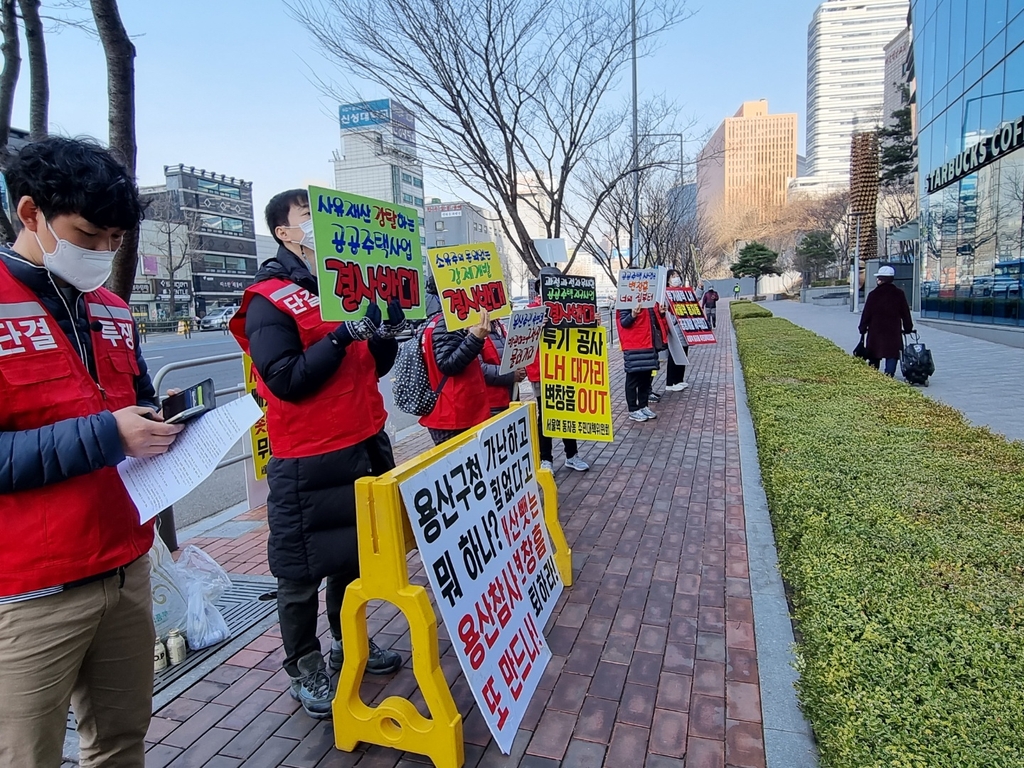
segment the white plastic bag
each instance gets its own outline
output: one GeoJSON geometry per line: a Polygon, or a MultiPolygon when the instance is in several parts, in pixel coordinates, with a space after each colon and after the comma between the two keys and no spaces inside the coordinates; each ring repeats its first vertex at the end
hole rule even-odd
{"type": "Polygon", "coordinates": [[[185,631],[189,647],[193,650],[205,648],[226,640],[230,635],[226,622],[214,603],[232,584],[226,571],[210,556],[194,545],[188,545],[184,550],[176,565],[186,585],[187,603],[185,631]]]}
{"type": "Polygon", "coordinates": [[[149,554],[151,562],[151,585],[153,608],[153,617],[157,636],[163,638],[173,629],[184,630],[186,623],[187,605],[186,588],[170,552],[161,538],[157,535],[149,554]]]}

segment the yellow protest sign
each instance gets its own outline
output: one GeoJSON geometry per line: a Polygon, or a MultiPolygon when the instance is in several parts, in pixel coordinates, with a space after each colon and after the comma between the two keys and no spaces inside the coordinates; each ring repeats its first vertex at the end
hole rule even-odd
{"type": "Polygon", "coordinates": [[[491,319],[508,317],[511,313],[511,305],[507,297],[502,266],[495,245],[491,243],[476,243],[467,245],[433,248],[428,250],[428,259],[441,301],[447,329],[451,331],[470,327],[478,323],[481,309],[488,309],[491,319]]]}
{"type": "Polygon", "coordinates": [[[272,455],[267,428],[266,414],[267,410],[267,402],[255,392],[257,375],[251,359],[248,355],[243,353],[243,362],[247,394],[251,395],[260,406],[264,414],[250,429],[250,438],[255,477],[257,481],[267,480],[267,466],[272,455]]]}
{"type": "Polygon", "coordinates": [[[540,345],[541,367],[541,392],[543,416],[543,434],[550,437],[610,442],[614,440],[612,426],[606,332],[604,328],[549,328],[544,329],[540,345]]]}

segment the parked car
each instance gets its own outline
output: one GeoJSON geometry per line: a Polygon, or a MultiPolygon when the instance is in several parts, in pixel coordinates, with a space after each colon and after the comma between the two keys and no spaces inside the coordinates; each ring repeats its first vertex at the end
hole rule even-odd
{"type": "Polygon", "coordinates": [[[238,310],[238,307],[233,306],[231,307],[220,307],[212,310],[202,318],[199,324],[199,331],[221,330],[226,329],[230,320],[238,310]]]}
{"type": "Polygon", "coordinates": [[[511,305],[513,310],[523,309],[527,307],[529,303],[529,298],[525,296],[516,296],[511,299],[511,305]]]}

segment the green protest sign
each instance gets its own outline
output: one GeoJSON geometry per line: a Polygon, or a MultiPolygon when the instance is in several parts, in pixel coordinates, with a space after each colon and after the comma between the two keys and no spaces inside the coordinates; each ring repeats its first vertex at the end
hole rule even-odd
{"type": "Polygon", "coordinates": [[[369,303],[376,302],[386,316],[388,302],[396,298],[408,319],[422,319],[426,317],[423,290],[423,264],[418,216],[415,209],[330,189],[310,186],[309,195],[315,242],[322,317],[328,321],[356,320],[364,316],[369,303]]]}

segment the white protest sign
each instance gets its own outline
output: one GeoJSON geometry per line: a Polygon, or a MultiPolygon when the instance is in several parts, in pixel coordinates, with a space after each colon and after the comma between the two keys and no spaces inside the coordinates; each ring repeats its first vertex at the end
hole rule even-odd
{"type": "Polygon", "coordinates": [[[508,322],[506,341],[498,374],[503,375],[532,364],[535,360],[539,351],[539,343],[548,308],[542,306],[514,310],[508,322]]]}
{"type": "Polygon", "coordinates": [[[618,293],[616,305],[616,309],[628,309],[654,307],[656,303],[659,273],[657,267],[648,269],[625,269],[620,271],[618,282],[618,293]]]}
{"type": "Polygon", "coordinates": [[[165,454],[146,458],[127,458],[117,466],[119,475],[140,514],[141,522],[146,522],[193,490],[210,475],[229,450],[264,415],[261,409],[251,396],[244,396],[225,405],[216,408],[186,424],[165,454]]]}
{"type": "Polygon", "coordinates": [[[542,631],[563,588],[544,520],[533,463],[528,408],[516,408],[466,444],[447,453],[418,474],[401,483],[400,489],[435,598],[469,685],[494,738],[503,753],[508,755],[517,731],[551,655],[542,631]]]}

